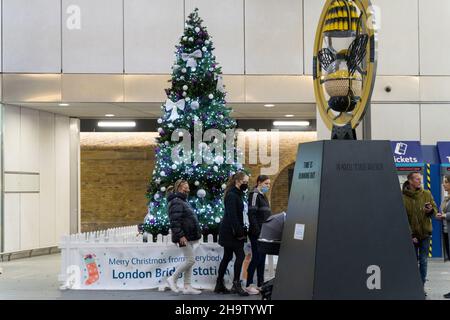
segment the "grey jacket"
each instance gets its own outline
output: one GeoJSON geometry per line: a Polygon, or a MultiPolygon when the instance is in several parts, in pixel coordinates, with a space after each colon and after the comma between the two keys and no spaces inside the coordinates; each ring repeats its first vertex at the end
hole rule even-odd
{"type": "Polygon", "coordinates": [[[448,226],[450,222],[450,196],[445,198],[441,206],[441,210],[443,214],[446,214],[446,218],[443,222],[444,233],[448,233],[448,226]]]}

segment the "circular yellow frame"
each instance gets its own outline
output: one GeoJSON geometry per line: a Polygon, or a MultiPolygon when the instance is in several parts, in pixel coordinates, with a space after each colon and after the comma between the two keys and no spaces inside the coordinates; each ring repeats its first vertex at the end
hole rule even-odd
{"type": "Polygon", "coordinates": [[[350,114],[343,113],[336,120],[334,115],[328,107],[328,102],[325,96],[324,89],[321,80],[323,75],[318,58],[319,51],[323,49],[325,21],[328,9],[335,0],[328,0],[324,6],[318,26],[316,34],[314,50],[314,70],[313,70],[315,97],[320,114],[327,127],[332,130],[333,126],[342,126],[350,124],[354,130],[362,120],[367,109],[369,107],[376,77],[377,59],[377,37],[375,25],[375,18],[374,14],[370,9],[372,5],[370,0],[352,0],[363,14],[362,23],[362,29],[364,33],[368,34],[369,38],[367,46],[367,53],[365,59],[365,70],[367,74],[363,76],[363,90],[361,97],[354,110],[350,114]]]}

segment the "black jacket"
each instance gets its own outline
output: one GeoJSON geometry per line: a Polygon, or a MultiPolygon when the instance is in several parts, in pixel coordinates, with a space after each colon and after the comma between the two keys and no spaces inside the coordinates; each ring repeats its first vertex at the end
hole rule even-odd
{"type": "Polygon", "coordinates": [[[193,209],[187,200],[187,195],[182,193],[173,193],[168,196],[168,214],[170,222],[170,226],[172,233],[172,242],[178,243],[181,237],[186,237],[188,241],[193,241],[201,239],[201,232],[200,227],[197,216],[193,209]]]}
{"type": "Polygon", "coordinates": [[[235,187],[234,187],[228,191],[224,199],[225,211],[224,216],[220,225],[219,236],[219,244],[224,247],[242,247],[244,243],[244,240],[239,240],[237,239],[245,236],[244,222],[243,215],[244,207],[243,200],[244,196],[242,191],[235,187]]]}
{"type": "Polygon", "coordinates": [[[259,237],[261,230],[262,225],[271,215],[271,211],[269,202],[265,195],[256,188],[249,194],[248,203],[249,232],[250,236],[259,237]]]}

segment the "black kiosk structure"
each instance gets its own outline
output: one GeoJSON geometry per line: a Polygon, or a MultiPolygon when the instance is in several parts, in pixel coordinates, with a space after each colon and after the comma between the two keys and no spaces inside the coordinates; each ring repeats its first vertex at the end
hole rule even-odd
{"type": "Polygon", "coordinates": [[[424,299],[424,292],[418,269],[406,213],[403,203],[389,141],[357,141],[355,131],[370,103],[376,71],[376,37],[374,16],[369,12],[371,5],[370,0],[327,0],[323,10],[316,37],[314,61],[314,76],[316,99],[321,116],[332,132],[332,140],[301,144],[298,151],[272,294],[272,300],[327,299],[424,299]]]}

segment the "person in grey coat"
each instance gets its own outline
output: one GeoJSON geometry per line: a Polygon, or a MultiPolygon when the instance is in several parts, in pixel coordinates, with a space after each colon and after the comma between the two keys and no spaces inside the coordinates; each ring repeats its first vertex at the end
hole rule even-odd
{"type": "MultiPolygon", "coordinates": [[[[444,245],[447,251],[447,256],[449,256],[450,258],[449,251],[449,247],[450,247],[448,231],[450,226],[450,175],[446,175],[445,177],[444,175],[444,181],[443,186],[446,193],[447,191],[447,195],[444,199],[441,206],[441,212],[437,214],[436,218],[442,220],[443,222],[444,240],[444,245]]],[[[450,299],[450,293],[448,293],[444,295],[445,298],[450,299]]]]}

